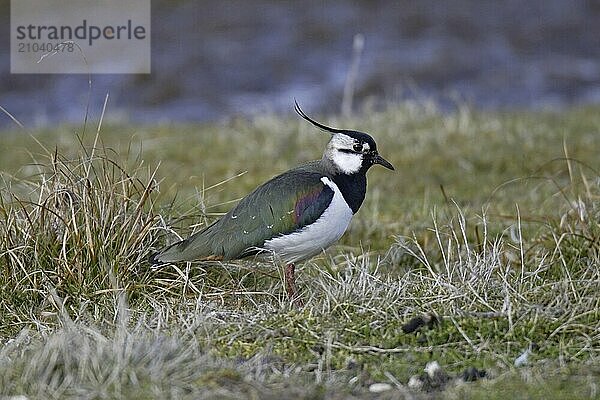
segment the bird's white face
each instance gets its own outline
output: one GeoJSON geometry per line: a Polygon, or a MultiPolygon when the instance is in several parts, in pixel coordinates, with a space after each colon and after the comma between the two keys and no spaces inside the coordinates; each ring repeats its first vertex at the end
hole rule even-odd
{"type": "Polygon", "coordinates": [[[371,150],[369,143],[363,142],[342,133],[337,133],[332,136],[325,152],[325,157],[329,159],[339,171],[345,174],[352,174],[358,172],[363,165],[364,158],[364,154],[369,152],[371,150]]]}

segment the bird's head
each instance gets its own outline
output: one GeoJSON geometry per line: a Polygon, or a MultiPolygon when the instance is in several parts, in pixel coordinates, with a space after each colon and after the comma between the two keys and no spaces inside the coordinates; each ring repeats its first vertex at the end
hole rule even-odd
{"type": "Polygon", "coordinates": [[[392,164],[379,155],[375,141],[370,135],[362,132],[332,128],[313,120],[304,113],[296,101],[295,103],[295,110],[301,117],[322,130],[328,132],[332,135],[324,154],[324,159],[331,163],[338,171],[344,174],[350,175],[361,171],[366,172],[369,168],[375,164],[379,164],[391,170],[395,170],[392,164]]]}

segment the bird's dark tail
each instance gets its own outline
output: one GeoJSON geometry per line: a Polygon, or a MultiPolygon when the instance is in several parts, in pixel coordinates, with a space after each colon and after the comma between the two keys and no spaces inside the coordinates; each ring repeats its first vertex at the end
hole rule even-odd
{"type": "Polygon", "coordinates": [[[175,262],[224,259],[222,255],[215,255],[213,248],[214,242],[213,237],[215,232],[214,228],[216,223],[212,224],[201,231],[184,240],[179,241],[167,246],[159,251],[150,255],[148,261],[155,268],[159,266],[175,262]]]}
{"type": "Polygon", "coordinates": [[[179,241],[165,247],[159,251],[153,253],[148,256],[148,261],[153,268],[157,268],[170,262],[182,261],[186,259],[178,257],[180,252],[180,248],[185,246],[185,241],[179,241]]]}
{"type": "Polygon", "coordinates": [[[158,258],[160,252],[153,252],[155,253],[151,253],[148,258],[148,261],[151,267],[157,267],[161,265],[162,263],[158,258]]]}

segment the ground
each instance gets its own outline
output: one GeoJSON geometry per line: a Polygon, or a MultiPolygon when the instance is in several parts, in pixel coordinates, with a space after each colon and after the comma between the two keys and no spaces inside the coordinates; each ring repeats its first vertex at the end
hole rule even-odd
{"type": "Polygon", "coordinates": [[[600,164],[600,109],[592,107],[555,112],[486,113],[459,106],[455,112],[442,113],[427,104],[405,103],[380,111],[365,110],[348,119],[320,117],[330,125],[367,131],[376,139],[381,154],[395,165],[396,173],[375,166],[369,173],[368,197],[339,244],[300,266],[297,275],[305,305],[298,309],[285,297],[281,266],[249,260],[232,263],[183,263],[152,271],[146,260],[151,251],[207,225],[258,184],[299,163],[320,157],[328,137],[294,116],[235,119],[203,125],[165,124],[153,127],[105,124],[98,129],[98,122],[33,131],[17,128],[4,131],[0,156],[0,396],[24,395],[28,398],[363,398],[597,398],[600,373],[600,254],[600,164]],[[442,368],[431,378],[423,369],[436,363],[442,368]]]}

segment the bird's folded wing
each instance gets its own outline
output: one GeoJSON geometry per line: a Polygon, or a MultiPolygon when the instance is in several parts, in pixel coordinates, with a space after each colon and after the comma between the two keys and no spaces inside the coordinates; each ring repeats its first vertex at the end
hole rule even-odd
{"type": "Polygon", "coordinates": [[[265,241],[283,235],[295,232],[316,221],[330,204],[334,194],[333,190],[321,181],[323,174],[306,168],[298,168],[289,171],[270,180],[241,200],[239,204],[218,221],[187,239],[171,246],[157,256],[157,260],[162,262],[189,261],[206,259],[225,260],[241,258],[260,252],[265,241]]]}
{"type": "Polygon", "coordinates": [[[316,221],[330,204],[334,194],[333,190],[321,181],[322,173],[292,170],[269,181],[255,190],[245,198],[219,222],[215,226],[220,232],[214,236],[214,242],[220,244],[221,248],[225,250],[223,254],[225,259],[244,257],[259,252],[265,241],[283,235],[293,233],[316,221]]]}

